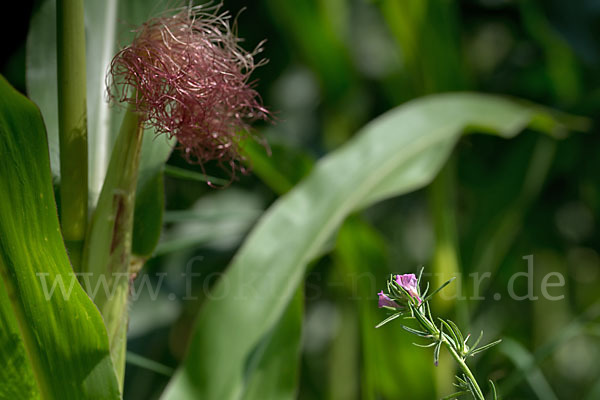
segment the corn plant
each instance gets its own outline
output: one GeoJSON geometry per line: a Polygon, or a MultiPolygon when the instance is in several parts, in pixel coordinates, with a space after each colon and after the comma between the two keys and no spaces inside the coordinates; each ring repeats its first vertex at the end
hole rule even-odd
{"type": "MultiPolygon", "coordinates": [[[[114,38],[116,20],[136,17],[146,2],[85,2],[78,0],[45,1],[29,35],[28,99],[0,77],[0,361],[0,399],[122,399],[125,375],[129,297],[133,282],[155,250],[161,232],[164,203],[163,172],[173,149],[204,172],[201,177],[211,188],[235,186],[237,176],[249,173],[254,165],[259,176],[269,175],[261,162],[269,152],[268,144],[250,125],[257,120],[277,121],[262,103],[250,76],[255,67],[269,68],[259,58],[263,43],[244,51],[230,15],[213,5],[158,11],[155,17],[139,23],[128,43],[118,51],[114,38]],[[204,168],[211,163],[225,173],[222,178],[208,176],[204,168]],[[96,290],[107,285],[109,293],[96,290]]],[[[162,399],[292,399],[297,389],[297,373],[302,324],[301,286],[308,264],[327,251],[329,242],[350,214],[392,197],[408,193],[428,185],[443,167],[461,135],[482,132],[510,139],[527,127],[558,138],[582,121],[517,99],[470,92],[428,95],[396,107],[369,122],[342,146],[324,156],[301,182],[268,181],[281,195],[261,217],[199,311],[185,356],[162,395],[162,399]]],[[[390,283],[389,301],[403,300],[422,329],[410,331],[432,341],[436,355],[443,344],[463,368],[465,359],[486,347],[471,346],[451,320],[432,320],[426,294],[417,291],[418,301],[404,286],[390,283]]],[[[459,388],[483,399],[480,387],[465,367],[458,381],[459,388]]]]}

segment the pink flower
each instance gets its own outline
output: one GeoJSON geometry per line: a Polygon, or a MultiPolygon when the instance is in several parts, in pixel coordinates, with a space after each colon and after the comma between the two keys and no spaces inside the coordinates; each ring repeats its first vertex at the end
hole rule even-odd
{"type": "Polygon", "coordinates": [[[385,294],[382,291],[378,293],[379,299],[379,300],[378,304],[379,308],[388,307],[396,309],[400,309],[403,308],[385,294]]]}
{"type": "Polygon", "coordinates": [[[226,13],[217,14],[218,8],[207,9],[200,6],[183,9],[173,16],[163,16],[149,20],[138,29],[133,42],[114,57],[110,67],[109,82],[112,87],[109,95],[114,99],[132,104],[135,111],[141,114],[145,126],[154,128],[157,134],[165,134],[176,137],[185,158],[190,162],[202,165],[208,161],[215,160],[234,176],[237,169],[244,172],[243,162],[244,158],[240,153],[240,140],[249,135],[249,123],[259,119],[267,120],[269,113],[262,105],[260,98],[249,79],[251,72],[264,62],[255,63],[254,58],[262,49],[260,44],[253,52],[247,52],[239,46],[240,40],[234,35],[235,27],[230,27],[230,15],[226,13]]]}
{"type": "Polygon", "coordinates": [[[406,274],[402,275],[395,275],[395,282],[405,290],[412,297],[417,300],[419,304],[421,304],[421,300],[419,296],[419,292],[417,284],[417,277],[413,274],[406,274]]]}

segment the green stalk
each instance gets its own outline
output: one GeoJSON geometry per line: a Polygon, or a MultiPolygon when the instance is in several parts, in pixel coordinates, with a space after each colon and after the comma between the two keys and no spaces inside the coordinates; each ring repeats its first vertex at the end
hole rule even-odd
{"type": "Polygon", "coordinates": [[[485,397],[478,384],[475,378],[470,369],[463,358],[458,354],[447,339],[447,338],[443,337],[442,339],[444,344],[463,372],[470,380],[475,390],[475,393],[479,400],[485,400],[485,397]]]}
{"type": "Polygon", "coordinates": [[[102,314],[107,328],[113,362],[122,388],[124,378],[127,323],[128,319],[127,304],[130,277],[131,247],[135,198],[143,131],[138,114],[129,109],[124,118],[119,135],[115,144],[102,190],[90,224],[85,244],[83,260],[85,287],[102,314]]]}
{"type": "Polygon", "coordinates": [[[87,132],[85,38],[83,0],[57,0],[57,67],[60,155],[61,182],[60,187],[62,232],[74,271],[80,272],[82,247],[86,232],[88,212],[88,155],[87,132]]]}
{"type": "Polygon", "coordinates": [[[448,336],[440,331],[433,322],[429,320],[424,307],[417,308],[413,306],[410,306],[414,316],[418,322],[424,329],[426,331],[434,337],[437,342],[441,340],[463,372],[471,381],[477,397],[477,400],[485,400],[485,397],[469,367],[466,363],[464,358],[456,351],[448,339],[448,336]]]}

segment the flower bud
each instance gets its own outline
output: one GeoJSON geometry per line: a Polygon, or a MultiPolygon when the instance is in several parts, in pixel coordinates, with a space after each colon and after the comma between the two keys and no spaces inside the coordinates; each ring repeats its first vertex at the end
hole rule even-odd
{"type": "Polygon", "coordinates": [[[399,305],[392,299],[382,291],[378,293],[379,299],[378,304],[379,308],[391,308],[397,310],[401,309],[403,308],[399,305]]]}
{"type": "Polygon", "coordinates": [[[403,289],[415,300],[420,304],[422,300],[419,295],[418,280],[414,274],[404,274],[402,275],[396,275],[394,278],[394,282],[403,289]]]}

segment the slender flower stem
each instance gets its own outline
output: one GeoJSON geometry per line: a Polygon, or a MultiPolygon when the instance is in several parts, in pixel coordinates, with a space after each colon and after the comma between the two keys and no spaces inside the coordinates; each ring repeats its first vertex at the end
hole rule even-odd
{"type": "Polygon", "coordinates": [[[61,181],[60,186],[62,231],[73,268],[76,272],[80,271],[82,247],[86,232],[88,213],[88,155],[87,132],[85,38],[83,0],[57,0],[57,64],[59,127],[61,181]]]}
{"type": "Polygon", "coordinates": [[[463,357],[459,354],[457,352],[450,342],[447,335],[443,333],[430,321],[425,313],[424,307],[419,308],[413,308],[413,313],[416,317],[416,319],[424,329],[432,335],[436,340],[441,341],[448,350],[459,366],[460,368],[470,381],[473,386],[477,400],[486,400],[474,376],[470,370],[463,357]]]}
{"type": "Polygon", "coordinates": [[[470,369],[463,358],[457,353],[450,343],[446,337],[442,338],[444,344],[463,372],[470,380],[475,390],[475,394],[478,396],[478,400],[486,400],[475,378],[470,369]]]}

